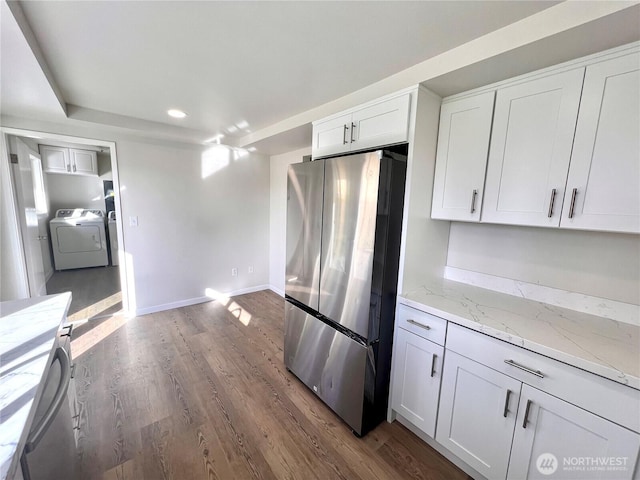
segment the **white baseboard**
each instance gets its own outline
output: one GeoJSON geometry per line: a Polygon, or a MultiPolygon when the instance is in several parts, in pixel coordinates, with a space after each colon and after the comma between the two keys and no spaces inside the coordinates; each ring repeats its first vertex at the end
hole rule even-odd
{"type": "Polygon", "coordinates": [[[284,298],[285,296],[285,292],[282,290],[278,288],[273,285],[269,285],[269,287],[268,288],[275,293],[284,298]]]}
{"type": "MultiPolygon", "coordinates": [[[[136,309],[134,317],[173,309],[208,302],[216,300],[210,296],[204,296],[198,297],[147,307],[136,309]]],[[[219,292],[226,297],[231,297],[270,289],[270,285],[259,285],[257,286],[244,288],[228,292],[219,292]]]]}

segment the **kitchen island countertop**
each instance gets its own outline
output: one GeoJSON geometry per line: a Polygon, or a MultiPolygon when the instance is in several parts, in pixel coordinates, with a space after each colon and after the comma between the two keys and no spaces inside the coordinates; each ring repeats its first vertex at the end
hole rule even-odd
{"type": "Polygon", "coordinates": [[[11,479],[19,466],[20,456],[32,424],[38,402],[43,393],[45,380],[58,342],[58,331],[65,320],[71,300],[71,293],[58,294],[0,303],[0,480],[11,479]]]}

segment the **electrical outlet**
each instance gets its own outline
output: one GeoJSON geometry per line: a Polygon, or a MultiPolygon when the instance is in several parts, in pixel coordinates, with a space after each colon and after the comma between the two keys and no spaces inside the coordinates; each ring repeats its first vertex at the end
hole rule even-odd
{"type": "Polygon", "coordinates": [[[254,268],[253,266],[249,266],[248,269],[248,273],[250,274],[254,273],[254,268]]]}
{"type": "Polygon", "coordinates": [[[234,267],[234,268],[231,269],[231,275],[234,276],[238,276],[238,269],[234,267]]]}
{"type": "Polygon", "coordinates": [[[138,216],[130,216],[129,219],[129,223],[130,227],[137,227],[138,225],[138,216]]]}

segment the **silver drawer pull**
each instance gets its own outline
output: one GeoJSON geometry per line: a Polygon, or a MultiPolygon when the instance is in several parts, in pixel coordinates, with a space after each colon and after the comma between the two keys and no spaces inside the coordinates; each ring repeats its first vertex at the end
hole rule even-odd
{"type": "Polygon", "coordinates": [[[408,319],[407,322],[427,330],[430,330],[431,328],[430,326],[420,323],[412,319],[408,319]]]}
{"type": "Polygon", "coordinates": [[[538,370],[534,370],[526,367],[517,363],[510,359],[508,360],[504,360],[504,363],[519,369],[536,376],[540,378],[544,378],[544,375],[538,370]]]}

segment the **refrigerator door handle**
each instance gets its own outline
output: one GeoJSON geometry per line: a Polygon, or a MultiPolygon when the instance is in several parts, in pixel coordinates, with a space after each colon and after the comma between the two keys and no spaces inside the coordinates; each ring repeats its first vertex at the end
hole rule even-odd
{"type": "Polygon", "coordinates": [[[55,418],[59,410],[66,400],[66,396],[71,377],[70,359],[66,351],[63,347],[57,347],[52,364],[57,360],[60,362],[62,374],[54,399],[39,424],[32,430],[27,439],[25,446],[25,454],[34,451],[55,418]]]}

